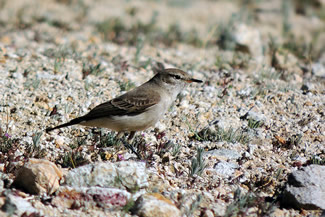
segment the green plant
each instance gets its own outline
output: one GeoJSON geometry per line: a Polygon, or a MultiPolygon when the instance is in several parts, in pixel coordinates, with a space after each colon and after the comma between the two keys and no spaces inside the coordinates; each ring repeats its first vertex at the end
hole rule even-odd
{"type": "MultiPolygon", "coordinates": [[[[202,194],[198,194],[200,195],[197,195],[196,199],[192,202],[189,208],[186,207],[185,212],[185,216],[193,216],[193,214],[199,207],[203,199],[203,198],[202,194]]],[[[184,198],[184,200],[187,200],[187,198],[184,198]]]]}
{"type": "Polygon", "coordinates": [[[37,78],[36,78],[34,79],[29,80],[29,79],[24,82],[24,84],[23,84],[26,89],[34,88],[32,89],[35,90],[39,87],[41,81],[37,78]]]}
{"type": "Polygon", "coordinates": [[[130,210],[134,207],[135,203],[135,202],[132,198],[128,200],[126,204],[123,208],[123,211],[127,213],[130,211],[132,211],[130,210]]]}
{"type": "Polygon", "coordinates": [[[43,132],[39,132],[35,133],[32,137],[32,139],[34,147],[38,146],[40,141],[41,135],[42,137],[43,132]]]}
{"type": "Polygon", "coordinates": [[[230,67],[234,69],[240,69],[247,68],[249,64],[250,58],[251,58],[249,54],[241,52],[235,52],[233,56],[231,61],[229,63],[230,67]]]}
{"type": "Polygon", "coordinates": [[[300,142],[301,142],[302,134],[293,134],[295,135],[291,135],[288,140],[287,142],[289,147],[298,146],[299,146],[300,142]]]}
{"type": "Polygon", "coordinates": [[[171,152],[172,156],[176,157],[180,152],[182,146],[180,144],[176,143],[172,143],[172,148],[171,152]]]}
{"type": "Polygon", "coordinates": [[[249,119],[248,120],[248,127],[252,129],[258,128],[262,126],[264,124],[263,121],[259,120],[255,120],[251,118],[249,119]]]}
{"type": "Polygon", "coordinates": [[[142,37],[138,37],[137,40],[136,44],[136,48],[135,59],[134,57],[135,64],[138,64],[139,62],[140,57],[140,53],[144,46],[144,39],[142,37]]]}
{"type": "Polygon", "coordinates": [[[109,132],[105,135],[103,135],[103,131],[101,131],[100,136],[99,147],[107,147],[114,146],[119,144],[119,141],[114,134],[115,133],[109,132]]]}
{"type": "Polygon", "coordinates": [[[309,64],[312,62],[317,60],[321,56],[323,52],[325,47],[323,45],[322,47],[316,46],[316,43],[321,34],[321,33],[320,29],[319,31],[315,31],[311,36],[312,37],[311,41],[309,41],[305,38],[302,37],[298,38],[293,34],[288,34],[282,46],[284,50],[285,49],[289,51],[297,57],[305,62],[305,63],[309,64]]]}
{"type": "Polygon", "coordinates": [[[96,25],[98,32],[102,34],[104,39],[106,40],[118,42],[119,37],[121,37],[122,33],[127,29],[120,18],[110,18],[105,20],[104,21],[99,23],[96,25]]]}
{"type": "Polygon", "coordinates": [[[204,150],[203,148],[198,148],[196,157],[192,158],[190,171],[190,175],[191,177],[195,175],[199,175],[200,176],[206,167],[207,166],[203,158],[203,154],[204,150]]]}
{"type": "Polygon", "coordinates": [[[291,28],[290,19],[290,12],[292,8],[291,1],[283,0],[282,1],[282,14],[283,18],[282,23],[282,30],[284,35],[286,35],[290,32],[291,28]]]}
{"type": "Polygon", "coordinates": [[[18,140],[15,139],[11,139],[13,138],[7,133],[3,133],[1,127],[0,129],[0,152],[3,153],[7,153],[11,150],[13,146],[18,143],[18,140]]]}
{"type": "Polygon", "coordinates": [[[218,69],[222,70],[223,69],[230,70],[231,68],[229,62],[228,63],[222,55],[217,55],[216,58],[215,65],[218,69]]]}
{"type": "Polygon", "coordinates": [[[46,154],[46,150],[39,145],[41,136],[42,136],[43,132],[42,133],[41,131],[34,134],[33,133],[32,140],[33,144],[28,146],[25,153],[25,156],[30,157],[37,158],[41,158],[45,156],[46,154]]]}
{"type": "Polygon", "coordinates": [[[61,46],[57,49],[50,48],[45,50],[42,54],[50,58],[60,58],[65,60],[69,58],[71,58],[75,60],[81,60],[80,53],[76,51],[73,45],[73,44],[71,45],[63,45],[61,46]]]}
{"type": "Polygon", "coordinates": [[[310,163],[310,164],[325,165],[325,157],[322,157],[316,156],[315,155],[311,157],[309,161],[310,163]]]}
{"type": "Polygon", "coordinates": [[[65,60],[65,58],[61,57],[56,57],[54,63],[54,67],[53,71],[55,74],[60,73],[64,64],[65,60]]]}
{"type": "Polygon", "coordinates": [[[219,128],[216,130],[212,130],[209,128],[204,128],[194,136],[194,138],[200,141],[210,141],[215,142],[224,141],[234,143],[238,142],[243,144],[247,144],[250,140],[250,139],[247,133],[240,129],[235,130],[232,128],[227,129],[229,130],[225,130],[221,128],[219,128]]]}
{"type": "Polygon", "coordinates": [[[82,71],[83,79],[84,79],[89,75],[93,75],[98,76],[106,69],[101,68],[101,64],[100,63],[96,65],[90,64],[86,64],[84,61],[83,64],[82,71]]]}
{"type": "Polygon", "coordinates": [[[61,158],[61,162],[57,162],[64,168],[68,168],[70,167],[75,168],[81,165],[84,165],[87,161],[81,153],[76,150],[77,151],[72,151],[64,153],[64,154],[61,158]]]}
{"type": "Polygon", "coordinates": [[[239,216],[245,214],[248,208],[253,207],[255,204],[256,198],[254,194],[250,193],[243,195],[242,196],[241,191],[238,187],[234,193],[234,201],[229,205],[228,206],[226,210],[225,217],[239,216]]]}
{"type": "Polygon", "coordinates": [[[172,156],[176,157],[179,153],[181,148],[181,145],[177,143],[175,143],[171,141],[163,142],[162,140],[158,146],[157,151],[157,152],[159,156],[163,156],[165,153],[170,152],[172,156]]]}
{"type": "Polygon", "coordinates": [[[136,86],[135,85],[132,81],[127,81],[126,83],[119,81],[117,81],[118,84],[122,92],[123,91],[128,91],[136,86]]]}
{"type": "MultiPolygon", "coordinates": [[[[181,30],[179,23],[172,23],[166,31],[156,27],[158,12],[154,12],[151,19],[148,23],[144,23],[139,20],[130,25],[126,25],[120,18],[112,18],[108,19],[103,22],[96,24],[98,32],[102,35],[105,40],[112,41],[119,44],[126,44],[134,46],[140,46],[136,49],[141,51],[141,44],[139,45],[139,38],[142,37],[146,39],[149,43],[153,44],[162,43],[167,46],[172,46],[176,42],[181,42],[191,44],[195,46],[202,46],[202,41],[199,37],[198,31],[195,28],[187,32],[181,30]]],[[[137,62],[137,56],[134,61],[137,62]]]]}
{"type": "Polygon", "coordinates": [[[275,209],[274,203],[266,202],[264,197],[260,197],[253,193],[254,192],[249,192],[245,194],[242,194],[240,189],[238,188],[237,188],[234,193],[234,201],[229,205],[228,205],[224,216],[227,217],[245,216],[249,215],[260,216],[270,216],[270,215],[275,209]],[[256,207],[256,209],[253,209],[251,213],[248,213],[248,210],[253,207],[256,207]]]}

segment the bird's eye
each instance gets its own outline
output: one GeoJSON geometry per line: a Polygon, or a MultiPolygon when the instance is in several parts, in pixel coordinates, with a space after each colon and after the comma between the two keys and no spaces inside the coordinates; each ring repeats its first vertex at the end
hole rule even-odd
{"type": "Polygon", "coordinates": [[[176,79],[180,79],[182,78],[178,75],[174,75],[172,76],[176,79]]]}

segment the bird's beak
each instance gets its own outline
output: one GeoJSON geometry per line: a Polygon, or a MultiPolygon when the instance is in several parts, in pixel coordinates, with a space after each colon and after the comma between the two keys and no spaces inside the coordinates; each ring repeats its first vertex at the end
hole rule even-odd
{"type": "Polygon", "coordinates": [[[188,83],[190,83],[194,82],[198,83],[202,83],[203,81],[196,79],[193,78],[185,81],[188,83]]]}

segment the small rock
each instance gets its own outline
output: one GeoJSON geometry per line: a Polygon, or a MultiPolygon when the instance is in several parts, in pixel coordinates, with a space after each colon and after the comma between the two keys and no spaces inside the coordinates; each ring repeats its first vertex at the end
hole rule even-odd
{"type": "Polygon", "coordinates": [[[312,72],[315,76],[325,78],[325,68],[323,64],[319,63],[316,63],[312,64],[312,72]]]}
{"type": "Polygon", "coordinates": [[[295,171],[289,176],[288,180],[288,184],[284,193],[283,201],[282,202],[284,205],[298,209],[325,209],[325,166],[319,165],[311,165],[306,167],[305,167],[300,170],[295,171]]]}
{"type": "Polygon", "coordinates": [[[204,217],[214,217],[215,216],[213,212],[210,210],[205,210],[203,216],[204,217]]]}
{"type": "Polygon", "coordinates": [[[73,187],[88,187],[92,186],[109,187],[115,187],[129,190],[134,190],[146,187],[148,186],[148,184],[145,163],[143,162],[123,161],[118,162],[114,163],[107,162],[103,163],[96,163],[83,166],[77,168],[72,170],[67,174],[66,179],[66,185],[73,187]]]}
{"type": "Polygon", "coordinates": [[[278,217],[285,216],[285,214],[284,210],[279,208],[275,208],[275,209],[272,214],[271,216],[278,217]]]}
{"type": "Polygon", "coordinates": [[[162,132],[166,130],[166,125],[162,123],[159,121],[158,121],[155,126],[155,131],[160,132],[162,132]]]}
{"type": "Polygon", "coordinates": [[[305,94],[313,90],[314,89],[314,85],[308,82],[309,83],[304,83],[301,87],[301,89],[303,92],[305,94]]]}
{"type": "Polygon", "coordinates": [[[263,46],[260,33],[258,29],[248,26],[242,23],[243,24],[236,25],[234,30],[233,37],[237,45],[240,49],[240,50],[247,51],[253,56],[257,58],[260,61],[263,55],[263,51],[262,48],[263,46]]]}
{"type": "Polygon", "coordinates": [[[238,167],[238,165],[237,164],[224,161],[221,161],[216,164],[215,164],[214,168],[216,172],[220,175],[228,178],[229,177],[233,175],[235,171],[238,167]]]}
{"type": "Polygon", "coordinates": [[[255,112],[251,111],[249,111],[248,114],[248,119],[253,119],[251,120],[257,121],[264,122],[266,119],[265,115],[255,112]]]}
{"type": "Polygon", "coordinates": [[[19,169],[12,185],[23,190],[31,194],[44,194],[42,193],[50,194],[54,193],[59,187],[59,181],[63,175],[60,169],[53,163],[47,160],[35,159],[31,158],[23,167],[19,169]]]}
{"type": "Polygon", "coordinates": [[[251,110],[249,111],[244,115],[240,117],[240,119],[245,120],[252,120],[256,121],[265,122],[266,118],[265,115],[261,114],[262,113],[255,112],[251,110]]]}
{"type": "Polygon", "coordinates": [[[257,147],[257,145],[253,144],[249,144],[248,147],[248,151],[250,155],[252,155],[256,149],[257,147]]]}
{"type": "Polygon", "coordinates": [[[244,88],[238,91],[237,92],[238,95],[243,98],[248,97],[252,96],[251,95],[254,91],[253,87],[246,87],[248,88],[244,88]]]}
{"type": "Polygon", "coordinates": [[[210,155],[218,157],[226,158],[225,160],[229,159],[234,160],[236,160],[242,156],[237,152],[238,151],[227,149],[214,149],[216,150],[212,150],[205,152],[204,151],[204,155],[210,155]]]}
{"type": "Polygon", "coordinates": [[[57,147],[60,147],[64,145],[64,138],[61,136],[56,136],[55,139],[55,143],[57,147]]]}
{"type": "Polygon", "coordinates": [[[146,136],[145,137],[144,139],[146,144],[156,144],[157,143],[157,139],[156,136],[152,135],[154,134],[150,134],[146,136]]]}
{"type": "Polygon", "coordinates": [[[18,216],[22,216],[24,213],[26,216],[30,216],[32,214],[38,213],[38,211],[26,200],[20,197],[9,194],[9,195],[6,196],[5,202],[3,206],[1,208],[2,211],[6,212],[7,216],[11,216],[14,214],[16,214],[18,216]]]}
{"type": "Polygon", "coordinates": [[[281,49],[283,50],[279,50],[275,53],[273,62],[273,66],[278,69],[284,69],[291,70],[295,69],[297,71],[301,70],[297,67],[298,65],[298,59],[291,53],[287,50],[281,49]]]}
{"type": "Polygon", "coordinates": [[[187,100],[182,100],[180,103],[180,108],[185,109],[189,107],[189,101],[187,100]]]}
{"type": "Polygon", "coordinates": [[[135,205],[132,210],[132,214],[133,213],[140,216],[149,217],[157,217],[155,216],[164,217],[177,217],[181,216],[180,210],[173,204],[173,202],[166,198],[162,195],[157,193],[150,193],[143,195],[136,200],[135,205]]]}
{"type": "Polygon", "coordinates": [[[49,105],[45,102],[36,102],[35,105],[40,108],[43,109],[48,110],[49,109],[49,105]]]}

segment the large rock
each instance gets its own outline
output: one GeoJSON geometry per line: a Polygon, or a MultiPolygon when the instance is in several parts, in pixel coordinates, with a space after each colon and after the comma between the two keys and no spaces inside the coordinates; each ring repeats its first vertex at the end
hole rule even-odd
{"type": "Polygon", "coordinates": [[[112,163],[108,162],[91,164],[83,166],[77,168],[72,170],[67,174],[65,183],[69,186],[74,187],[89,187],[93,186],[106,187],[114,187],[122,189],[126,189],[129,191],[137,190],[148,186],[148,182],[147,180],[148,176],[146,172],[145,162],[121,161],[120,162],[112,163]]]}
{"type": "Polygon", "coordinates": [[[50,194],[54,193],[59,187],[59,182],[63,175],[61,170],[53,163],[47,160],[35,159],[31,158],[23,167],[19,169],[12,185],[28,193],[33,194],[44,194],[42,193],[50,194]]]}
{"type": "Polygon", "coordinates": [[[301,170],[295,171],[289,176],[288,180],[288,184],[284,193],[283,202],[282,200],[283,205],[288,206],[299,209],[301,208],[306,209],[325,209],[325,166],[317,165],[312,165],[305,167],[301,170]]]}

